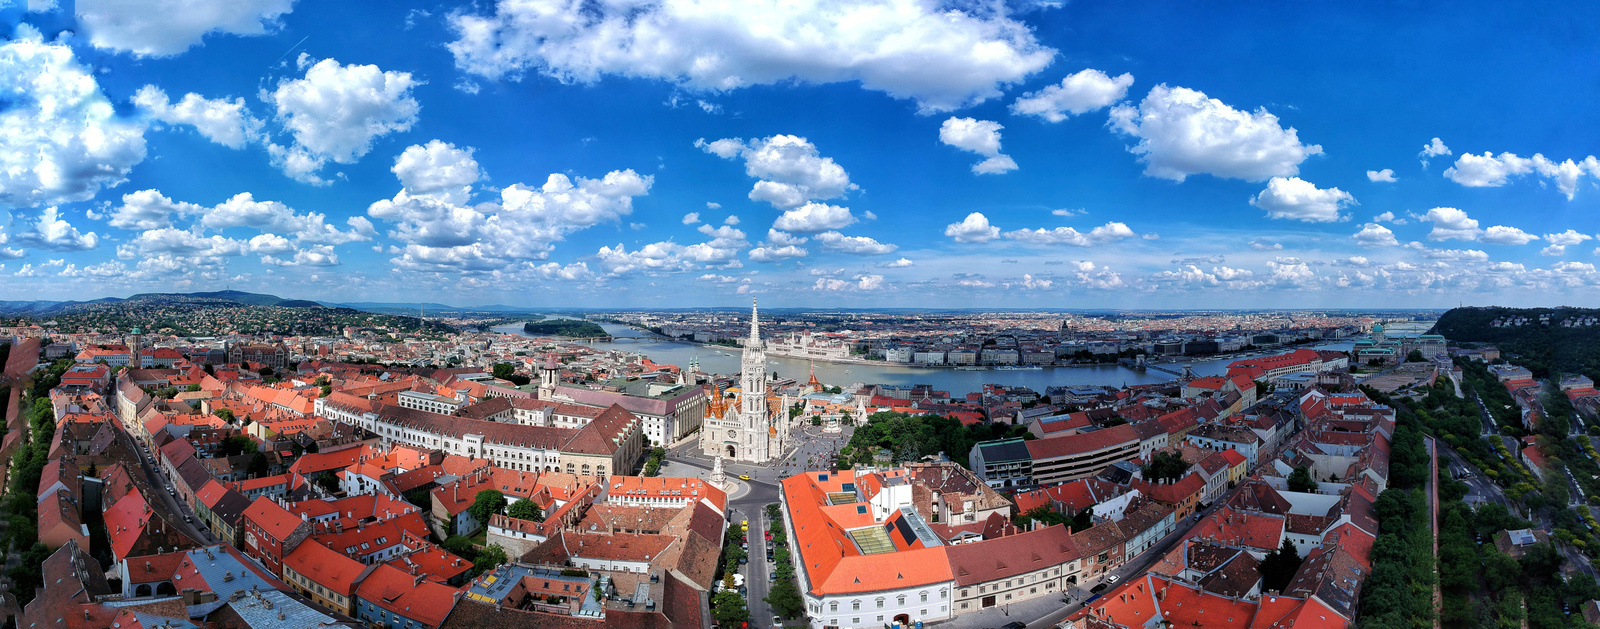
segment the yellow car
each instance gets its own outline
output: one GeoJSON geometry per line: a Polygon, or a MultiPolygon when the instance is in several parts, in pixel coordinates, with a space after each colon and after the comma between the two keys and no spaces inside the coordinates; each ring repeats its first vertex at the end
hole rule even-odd
{"type": "Polygon", "coordinates": [[[751,480],[751,476],[742,474],[738,477],[742,480],[747,480],[745,481],[751,480]]]}

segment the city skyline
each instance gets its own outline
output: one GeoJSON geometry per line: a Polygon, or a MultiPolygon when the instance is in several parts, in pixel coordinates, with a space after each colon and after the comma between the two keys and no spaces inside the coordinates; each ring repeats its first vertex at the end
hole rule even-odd
{"type": "Polygon", "coordinates": [[[777,7],[660,2],[623,21],[612,4],[593,5],[582,21],[574,3],[331,6],[262,0],[174,19],[159,12],[67,4],[45,10],[1,9],[0,154],[0,284],[10,299],[84,299],[140,293],[238,289],[327,302],[431,302],[596,308],[740,307],[756,295],[768,308],[940,308],[1027,303],[1018,309],[1312,309],[1476,305],[1595,306],[1600,167],[1587,136],[1565,128],[1593,113],[1595,53],[1580,51],[1594,7],[1544,11],[1487,4],[1387,8],[985,3],[944,13],[930,3],[802,3],[777,7]]]}

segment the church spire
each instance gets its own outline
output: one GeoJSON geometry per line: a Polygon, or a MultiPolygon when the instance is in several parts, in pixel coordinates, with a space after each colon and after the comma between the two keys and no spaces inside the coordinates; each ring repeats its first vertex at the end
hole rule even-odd
{"type": "Polygon", "coordinates": [[[747,345],[754,347],[760,345],[759,324],[756,299],[752,298],[752,310],[749,341],[747,345]]]}

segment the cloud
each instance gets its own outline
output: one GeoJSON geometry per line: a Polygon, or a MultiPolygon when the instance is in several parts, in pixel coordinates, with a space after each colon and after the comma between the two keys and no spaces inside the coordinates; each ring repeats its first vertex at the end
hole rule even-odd
{"type": "Polygon", "coordinates": [[[568,281],[586,281],[595,279],[595,275],[583,261],[565,265],[553,262],[550,262],[531,267],[541,278],[568,281]]]}
{"type": "Polygon", "coordinates": [[[202,135],[213,142],[235,149],[240,149],[252,142],[264,139],[262,132],[264,122],[250,115],[243,98],[225,99],[207,99],[195,93],[186,94],[177,104],[171,103],[165,92],[153,85],[145,85],[135,94],[132,101],[152,119],[166,124],[191,126],[202,135]]]}
{"type": "Polygon", "coordinates": [[[1541,255],[1557,256],[1564,255],[1566,247],[1580,244],[1594,238],[1590,235],[1578,232],[1572,229],[1568,229],[1564,232],[1544,235],[1545,239],[1551,244],[1540,251],[1541,255]]]}
{"type": "Polygon", "coordinates": [[[700,222],[700,214],[697,212],[691,212],[684,215],[682,219],[682,224],[687,225],[695,224],[700,222]]]}
{"type": "Polygon", "coordinates": [[[1485,243],[1507,245],[1523,245],[1534,240],[1539,240],[1538,236],[1527,233],[1518,228],[1498,225],[1489,227],[1478,240],[1485,243]]]}
{"type": "Polygon", "coordinates": [[[1251,200],[1251,204],[1266,210],[1269,218],[1298,220],[1306,222],[1335,222],[1347,218],[1340,215],[1341,208],[1357,203],[1352,195],[1337,188],[1319,189],[1313,184],[1296,177],[1273,177],[1264,190],[1251,200]]]}
{"type": "Polygon", "coordinates": [[[1428,166],[1430,158],[1445,155],[1452,155],[1451,150],[1438,137],[1434,137],[1429,144],[1425,145],[1419,153],[1418,157],[1425,169],[1428,166]]]}
{"type": "Polygon", "coordinates": [[[1467,213],[1459,209],[1448,207],[1438,207],[1429,210],[1420,220],[1434,223],[1434,227],[1427,237],[1431,240],[1441,240],[1454,239],[1470,241],[1477,240],[1483,232],[1478,227],[1478,221],[1468,217],[1467,213]]]}
{"type": "Polygon", "coordinates": [[[1058,209],[1052,210],[1051,214],[1055,216],[1068,217],[1088,214],[1087,210],[1080,208],[1075,209],[1067,208],[1058,209]]]}
{"type": "Polygon", "coordinates": [[[119,118],[94,78],[75,58],[71,49],[63,44],[45,43],[37,30],[26,24],[17,25],[14,39],[0,46],[0,118],[0,207],[22,208],[90,199],[103,187],[119,185],[135,165],[145,158],[144,124],[119,118]]]}
{"type": "Polygon", "coordinates": [[[1117,132],[1138,138],[1139,143],[1128,149],[1146,164],[1145,175],[1182,182],[1189,175],[1202,174],[1253,181],[1297,175],[1299,164],[1311,155],[1323,153],[1321,146],[1302,144],[1294,128],[1282,129],[1277,118],[1263,108],[1251,113],[1237,110],[1196,90],[1162,84],[1153,88],[1138,106],[1120,105],[1111,109],[1110,126],[1117,132]]]}
{"type": "Polygon", "coordinates": [[[1080,232],[1070,227],[1059,227],[1048,230],[1041,228],[1031,230],[1023,229],[1006,232],[1005,237],[1031,245],[1038,246],[1070,245],[1080,247],[1088,247],[1123,240],[1137,235],[1125,224],[1120,222],[1109,222],[1086,232],[1080,232]]]}
{"type": "Polygon", "coordinates": [[[712,241],[687,246],[668,241],[648,244],[630,252],[621,244],[611,247],[601,247],[595,256],[602,270],[612,277],[637,272],[653,275],[664,275],[706,268],[736,268],[741,266],[737,258],[738,251],[748,244],[742,231],[726,226],[715,228],[703,224],[699,231],[712,237],[712,241]]]}
{"type": "Polygon", "coordinates": [[[813,290],[834,292],[855,290],[856,291],[864,291],[877,290],[885,288],[883,275],[867,274],[856,275],[851,281],[826,278],[818,278],[813,285],[813,290]]]}
{"type": "Polygon", "coordinates": [[[725,225],[738,225],[741,221],[737,215],[731,215],[723,220],[725,225]]]}
{"type": "Polygon", "coordinates": [[[173,214],[186,215],[198,214],[205,208],[195,204],[174,201],[154,189],[146,189],[123,195],[122,204],[113,210],[109,222],[113,227],[134,230],[150,229],[171,226],[170,218],[173,214]]]}
{"type": "Polygon", "coordinates": [[[723,206],[719,203],[713,202],[707,202],[706,205],[707,209],[716,210],[721,208],[723,206]]]}
{"type": "Polygon", "coordinates": [[[831,158],[821,156],[816,146],[804,138],[791,135],[775,135],[767,138],[745,141],[739,138],[726,138],[710,142],[700,139],[695,142],[696,147],[725,159],[744,159],[747,175],[759,179],[747,197],[753,200],[765,201],[781,209],[796,207],[810,200],[821,200],[841,197],[859,187],[851,182],[847,172],[831,158]]]}
{"type": "Polygon", "coordinates": [[[204,36],[215,33],[249,36],[266,34],[275,31],[280,17],[291,11],[294,0],[77,0],[75,4],[78,24],[88,36],[89,43],[99,49],[130,53],[139,57],[165,57],[177,55],[201,43],[204,36]]]}
{"type": "Polygon", "coordinates": [[[306,69],[304,78],[280,80],[275,90],[266,96],[276,109],[276,118],[292,136],[295,143],[287,147],[271,144],[268,148],[275,165],[297,180],[317,184],[328,183],[317,174],[328,161],[343,164],[353,164],[370,151],[375,138],[391,133],[409,130],[416,121],[420,106],[412,95],[412,88],[418,84],[409,73],[380,70],[376,65],[340,65],[335,59],[323,59],[306,69]]]}
{"type": "Polygon", "coordinates": [[[980,3],[957,5],[886,0],[821,0],[793,3],[730,3],[707,0],[669,0],[645,4],[633,2],[565,0],[501,1],[490,16],[459,11],[448,19],[457,39],[447,44],[459,69],[491,79],[517,79],[530,70],[567,82],[593,83],[606,74],[659,80],[695,91],[720,92],[754,85],[859,82],[863,88],[914,101],[923,113],[947,111],[1001,96],[1003,90],[1049,65],[1056,51],[1039,44],[1029,26],[1012,18],[1003,3],[980,3]]]}
{"type": "Polygon", "coordinates": [[[972,212],[962,222],[949,224],[943,234],[961,243],[984,243],[999,237],[1000,231],[998,227],[991,226],[986,216],[978,212],[972,212]]]}
{"type": "Polygon", "coordinates": [[[808,256],[808,251],[797,246],[791,245],[783,246],[761,246],[750,250],[746,255],[754,262],[778,262],[790,259],[808,256]]]}
{"type": "Polygon", "coordinates": [[[470,196],[471,187],[484,178],[471,147],[463,148],[435,139],[424,145],[413,145],[406,148],[396,160],[391,170],[410,193],[420,195],[427,195],[457,203],[465,203],[470,196]]]}
{"type": "Polygon", "coordinates": [[[1444,172],[1444,176],[1466,187],[1497,187],[1505,185],[1510,177],[1533,173],[1552,182],[1570,200],[1574,197],[1580,180],[1586,175],[1600,179],[1600,160],[1591,155],[1578,162],[1568,159],[1562,162],[1555,162],[1538,153],[1526,159],[1506,151],[1496,156],[1487,151],[1482,156],[1469,153],[1462,154],[1451,168],[1444,172]]]}
{"type": "MultiPolygon", "coordinates": [[[[471,150],[431,144],[435,148],[413,146],[405,151],[418,159],[398,158],[393,170],[404,186],[392,199],[379,200],[368,207],[367,216],[393,224],[389,235],[406,245],[393,251],[401,255],[392,260],[399,268],[411,270],[480,272],[504,269],[513,262],[545,259],[556,242],[574,232],[604,222],[615,222],[632,212],[632,198],[647,194],[654,180],[630,169],[613,171],[598,179],[551,174],[540,187],[517,183],[499,189],[499,199],[466,206],[470,194],[465,182],[479,180],[476,162],[469,167],[462,161],[470,158],[471,150]],[[438,159],[423,160],[427,154],[438,159]]],[[[701,249],[690,255],[711,255],[701,249]]]]}
{"type": "Polygon", "coordinates": [[[912,260],[905,258],[900,258],[892,262],[886,262],[876,265],[880,268],[907,268],[912,266],[915,264],[912,260]]]}
{"type": "Polygon", "coordinates": [[[1264,251],[1282,250],[1283,246],[1279,243],[1267,241],[1265,238],[1257,238],[1250,241],[1250,245],[1253,250],[1264,251]]]}
{"type": "Polygon", "coordinates": [[[26,226],[26,230],[15,234],[16,241],[20,244],[38,248],[59,251],[80,251],[97,248],[101,238],[94,232],[82,233],[75,227],[66,221],[56,207],[50,207],[41,212],[37,220],[26,226]]]}
{"type": "Polygon", "coordinates": [[[1378,171],[1369,170],[1365,173],[1370,182],[1393,182],[1397,181],[1393,170],[1388,168],[1378,171]]]}
{"type": "Polygon", "coordinates": [[[1386,211],[1373,217],[1372,222],[1392,222],[1396,224],[1405,224],[1404,219],[1397,220],[1395,214],[1391,211],[1386,211]]]}
{"type": "Polygon", "coordinates": [[[1316,275],[1307,264],[1295,258],[1279,258],[1267,263],[1270,273],[1267,281],[1276,287],[1290,289],[1299,289],[1314,288],[1316,281],[1316,275]]]}
{"type": "Polygon", "coordinates": [[[851,236],[845,236],[835,231],[829,231],[817,235],[816,239],[825,250],[845,253],[855,255],[881,255],[891,253],[899,249],[895,244],[881,243],[869,237],[851,236]]]}
{"type": "Polygon", "coordinates": [[[813,202],[784,212],[774,223],[773,227],[780,230],[804,233],[814,233],[838,229],[858,222],[848,208],[813,202]]]}
{"type": "MultiPolygon", "coordinates": [[[[190,231],[171,228],[160,228],[142,232],[134,239],[119,249],[119,256],[128,259],[139,256],[159,254],[170,254],[176,256],[208,258],[233,257],[242,256],[251,251],[251,243],[218,235],[202,236],[190,231]]],[[[276,249],[273,244],[263,241],[265,249],[276,249]]]]}
{"type": "Polygon", "coordinates": [[[940,141],[944,144],[987,157],[987,159],[972,166],[972,171],[977,174],[1002,174],[1018,168],[1012,158],[1001,153],[1001,125],[993,121],[951,117],[942,124],[940,131],[940,141]]]}
{"type": "Polygon", "coordinates": [[[1079,115],[1106,107],[1123,99],[1134,80],[1133,75],[1126,73],[1113,78],[1098,70],[1086,69],[1063,79],[1059,85],[1050,85],[1041,90],[1024,94],[1013,103],[1009,111],[1015,115],[1033,115],[1050,122],[1060,122],[1072,115],[1079,115]]]}
{"type": "Polygon", "coordinates": [[[1399,244],[1392,231],[1385,227],[1376,223],[1366,223],[1352,238],[1360,245],[1366,247],[1391,247],[1399,244]]]}

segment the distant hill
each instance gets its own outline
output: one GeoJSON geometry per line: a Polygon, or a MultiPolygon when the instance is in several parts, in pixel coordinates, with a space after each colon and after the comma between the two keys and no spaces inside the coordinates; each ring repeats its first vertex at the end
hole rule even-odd
{"type": "Polygon", "coordinates": [[[211,299],[236,303],[244,305],[294,307],[322,307],[320,303],[314,301],[285,299],[274,295],[225,290],[226,291],[186,293],[144,293],[130,296],[127,301],[185,299],[211,299]]]}
{"type": "Polygon", "coordinates": [[[365,302],[343,302],[335,305],[371,312],[395,314],[415,314],[420,306],[426,315],[440,312],[473,313],[496,313],[515,314],[541,312],[550,309],[499,305],[473,306],[469,307],[453,306],[433,302],[419,303],[365,302]]]}
{"type": "Polygon", "coordinates": [[[1548,377],[1552,372],[1581,373],[1600,380],[1600,309],[1574,308],[1531,308],[1475,307],[1450,309],[1440,317],[1432,331],[1454,342],[1470,342],[1490,344],[1517,357],[1514,362],[1528,367],[1538,377],[1548,377]]]}
{"type": "Polygon", "coordinates": [[[105,298],[87,301],[0,301],[0,315],[12,316],[45,317],[76,312],[99,306],[132,303],[205,305],[210,304],[221,306],[238,305],[313,308],[324,307],[320,303],[307,300],[287,299],[273,295],[228,290],[226,291],[187,293],[141,293],[125,298],[105,298]]]}

